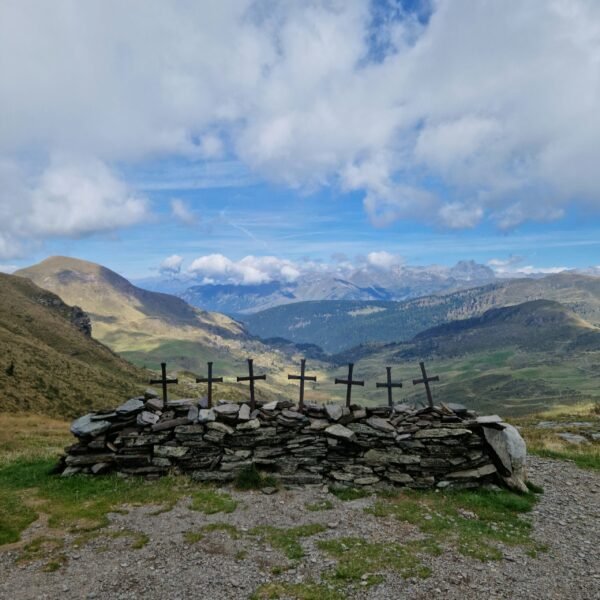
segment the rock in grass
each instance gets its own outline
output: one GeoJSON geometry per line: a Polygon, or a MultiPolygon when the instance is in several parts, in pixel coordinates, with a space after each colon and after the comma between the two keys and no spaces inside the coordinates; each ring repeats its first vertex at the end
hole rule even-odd
{"type": "Polygon", "coordinates": [[[511,488],[523,492],[529,491],[526,485],[527,476],[526,471],[526,444],[516,428],[506,423],[503,429],[499,430],[492,427],[482,427],[486,441],[489,445],[505,470],[501,475],[506,484],[511,488]]]}
{"type": "Polygon", "coordinates": [[[71,426],[71,432],[78,437],[95,437],[107,431],[111,426],[111,422],[106,420],[92,420],[93,415],[95,414],[91,413],[81,417],[73,422],[71,426]]]}

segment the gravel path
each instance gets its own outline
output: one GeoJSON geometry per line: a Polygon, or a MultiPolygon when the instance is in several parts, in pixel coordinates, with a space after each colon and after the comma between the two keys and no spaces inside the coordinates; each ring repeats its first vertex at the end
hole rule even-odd
{"type": "MultiPolygon", "coordinates": [[[[63,568],[53,573],[42,572],[43,562],[16,564],[18,550],[14,549],[0,551],[0,598],[8,600],[51,599],[169,599],[208,598],[212,600],[249,598],[260,585],[270,581],[306,582],[336,563],[316,549],[315,540],[352,536],[378,541],[417,539],[420,535],[416,528],[389,518],[375,518],[362,510],[374,502],[372,497],[344,503],[319,488],[279,492],[270,496],[257,492],[229,492],[241,503],[232,514],[207,515],[189,510],[183,501],[168,513],[152,515],[154,509],[147,507],[133,509],[129,514],[112,514],[109,531],[132,530],[146,533],[151,541],[141,549],[131,549],[131,539],[101,537],[76,548],[68,537],[65,551],[68,561],[63,568]],[[290,565],[285,556],[265,543],[243,534],[256,525],[291,527],[308,523],[321,523],[327,529],[318,535],[300,540],[306,555],[295,567],[275,576],[273,567],[290,565]],[[228,522],[243,533],[236,541],[223,531],[208,532],[203,540],[192,545],[184,540],[184,533],[216,522],[228,522]],[[335,505],[332,510],[311,512],[304,505],[327,498],[335,505]]],[[[548,551],[532,559],[520,548],[506,548],[504,560],[484,563],[467,558],[449,549],[439,557],[423,556],[423,562],[432,568],[434,574],[426,580],[403,579],[395,573],[386,573],[384,583],[359,590],[349,598],[372,599],[422,598],[467,599],[471,598],[600,600],[600,474],[578,469],[573,463],[530,457],[530,478],[545,490],[532,516],[535,540],[548,545],[548,551]]],[[[44,533],[43,523],[32,526],[25,537],[31,539],[44,533]]]]}

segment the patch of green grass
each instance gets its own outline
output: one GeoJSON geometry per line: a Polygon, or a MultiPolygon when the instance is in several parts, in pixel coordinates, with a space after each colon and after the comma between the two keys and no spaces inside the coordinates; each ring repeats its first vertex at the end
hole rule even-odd
{"type": "Polygon", "coordinates": [[[272,582],[263,585],[251,596],[250,600],[276,600],[281,598],[299,600],[344,600],[347,596],[331,586],[311,582],[303,583],[272,582]]]}
{"type": "Polygon", "coordinates": [[[47,513],[49,527],[66,529],[73,532],[93,531],[108,525],[108,513],[122,511],[124,506],[157,505],[163,510],[169,510],[183,497],[192,496],[192,509],[211,514],[219,512],[231,513],[238,505],[229,495],[210,488],[204,488],[184,477],[166,477],[150,482],[137,478],[123,479],[113,475],[102,477],[93,477],[78,475],[67,478],[50,475],[54,462],[48,458],[33,461],[17,460],[0,468],[0,545],[17,541],[22,531],[35,520],[40,512],[47,513]]]}
{"type": "Polygon", "coordinates": [[[430,570],[422,564],[417,555],[416,549],[409,544],[402,544],[390,542],[382,543],[370,542],[360,538],[352,537],[347,537],[338,539],[318,541],[317,545],[320,549],[338,560],[337,566],[330,572],[325,572],[324,577],[334,581],[346,583],[364,581],[369,585],[380,583],[383,579],[381,575],[381,571],[394,571],[399,573],[404,577],[419,577],[424,578],[430,576],[430,570]]]}
{"type": "Polygon", "coordinates": [[[325,526],[320,524],[309,524],[296,527],[288,528],[278,528],[270,526],[259,526],[250,531],[251,535],[257,536],[262,538],[274,548],[282,551],[289,559],[294,560],[302,558],[304,554],[303,548],[299,542],[301,538],[312,536],[327,530],[325,526]]]}
{"type": "Polygon", "coordinates": [[[239,471],[236,476],[234,483],[235,487],[240,490],[258,490],[267,487],[277,487],[277,481],[273,476],[265,475],[258,470],[255,465],[251,465],[239,471]]]}
{"type": "Polygon", "coordinates": [[[247,557],[248,553],[246,550],[238,550],[235,555],[235,560],[241,561],[245,559],[247,557]]]}
{"type": "Polygon", "coordinates": [[[454,543],[461,553],[483,561],[499,559],[503,555],[494,542],[501,542],[508,545],[520,545],[526,548],[536,548],[535,543],[531,538],[531,525],[529,521],[522,518],[523,513],[529,512],[537,500],[532,493],[519,495],[506,491],[495,492],[484,490],[442,493],[436,492],[404,492],[394,500],[378,500],[372,508],[365,509],[368,512],[379,517],[391,516],[419,527],[422,532],[431,536],[438,541],[448,541],[454,543]]]}
{"type": "Polygon", "coordinates": [[[184,537],[185,541],[189,544],[194,544],[204,539],[205,535],[200,531],[189,531],[184,533],[184,537]]]}
{"type": "Polygon", "coordinates": [[[208,515],[220,512],[227,513],[231,513],[236,509],[238,504],[229,494],[210,488],[199,490],[194,492],[191,505],[191,509],[208,515]]]}
{"type": "Polygon", "coordinates": [[[306,503],[305,506],[306,510],[313,512],[328,510],[335,508],[333,504],[330,500],[324,499],[326,500],[321,500],[314,503],[306,503]]]}
{"type": "Polygon", "coordinates": [[[250,600],[276,600],[281,598],[299,600],[344,600],[346,595],[337,590],[325,585],[311,582],[307,583],[297,583],[297,584],[278,582],[274,582],[261,585],[252,596],[250,600]]]}
{"type": "Polygon", "coordinates": [[[330,487],[329,491],[339,499],[343,501],[350,501],[360,499],[369,496],[370,492],[360,488],[346,488],[330,487]]]}

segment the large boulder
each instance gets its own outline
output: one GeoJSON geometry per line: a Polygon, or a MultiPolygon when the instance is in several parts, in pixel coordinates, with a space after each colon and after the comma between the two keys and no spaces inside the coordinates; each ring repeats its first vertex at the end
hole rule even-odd
{"type": "Polygon", "coordinates": [[[494,427],[483,427],[485,439],[493,451],[497,459],[503,468],[500,473],[505,483],[512,489],[522,492],[527,492],[528,490],[526,483],[527,479],[526,466],[526,443],[516,428],[506,423],[502,423],[502,429],[498,429],[494,427]]]}

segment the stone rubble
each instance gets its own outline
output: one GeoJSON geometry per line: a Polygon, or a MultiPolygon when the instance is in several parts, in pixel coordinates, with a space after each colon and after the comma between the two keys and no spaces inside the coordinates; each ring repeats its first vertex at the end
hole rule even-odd
{"type": "Polygon", "coordinates": [[[124,475],[154,478],[173,472],[189,474],[194,480],[222,483],[232,481],[241,470],[253,465],[272,474],[285,486],[328,483],[338,486],[382,489],[391,486],[405,486],[413,488],[467,488],[496,482],[521,491],[525,490],[525,445],[517,430],[496,416],[479,417],[460,405],[443,405],[418,410],[405,405],[370,407],[308,404],[301,413],[288,401],[269,401],[252,412],[249,405],[223,401],[208,409],[205,399],[186,399],[170,401],[164,411],[154,392],[147,390],[144,396],[130,399],[116,409],[86,415],[74,421],[71,431],[79,440],[67,449],[59,468],[65,477],[79,472],[96,475],[117,471],[124,475]]]}

